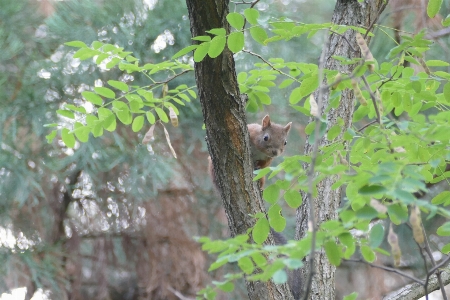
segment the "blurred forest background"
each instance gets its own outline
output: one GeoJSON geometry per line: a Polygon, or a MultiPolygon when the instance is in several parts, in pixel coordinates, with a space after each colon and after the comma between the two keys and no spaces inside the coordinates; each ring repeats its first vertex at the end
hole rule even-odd
{"type": "MultiPolygon", "coordinates": [[[[88,44],[96,40],[121,46],[130,51],[143,63],[160,62],[191,43],[185,0],[70,0],[64,1],[0,0],[0,282],[0,294],[26,287],[26,300],[37,293],[45,299],[192,299],[200,288],[224,274],[207,272],[209,258],[195,241],[193,236],[228,237],[228,229],[220,198],[214,191],[207,173],[207,152],[201,110],[197,100],[180,109],[180,127],[167,127],[179,159],[172,158],[160,128],[156,128],[155,139],[149,146],[140,144],[146,128],[137,134],[124,126],[97,139],[91,136],[88,143],[77,144],[74,150],[65,148],[58,136],[50,145],[45,137],[50,131],[44,124],[64,121],[54,111],[66,104],[83,104],[81,93],[112,79],[140,85],[148,84],[147,77],[123,73],[116,68],[111,70],[99,69],[89,62],[72,59],[74,49],[63,45],[67,41],[80,40],[88,44]]],[[[385,36],[377,39],[370,48],[380,63],[396,42],[391,37],[400,36],[392,27],[412,32],[428,27],[439,33],[441,22],[423,23],[421,1],[394,1],[379,20],[385,28],[374,33],[385,36]]],[[[263,0],[255,6],[268,18],[282,16],[306,23],[329,23],[335,2],[325,0],[263,0]]],[[[248,122],[259,122],[267,112],[276,123],[295,122],[290,135],[286,155],[303,153],[304,128],[308,120],[289,107],[287,99],[290,89],[272,92],[272,106],[262,113],[249,113],[248,122]]],[[[266,57],[281,57],[288,61],[317,62],[324,38],[320,34],[309,40],[305,37],[264,47],[249,43],[245,47],[266,57]]],[[[344,291],[369,289],[361,281],[371,270],[363,265],[357,274],[356,267],[343,264],[337,282],[339,298],[344,291]]],[[[430,55],[450,62],[449,34],[443,31],[430,55]]],[[[379,270],[372,273],[370,286],[385,292],[407,283],[402,280],[387,285],[384,275],[379,270]]],[[[249,71],[257,60],[241,53],[235,56],[238,71],[249,71]]],[[[232,295],[221,295],[221,299],[245,299],[247,294],[243,281],[232,295]]],[[[175,84],[195,85],[194,72],[177,77],[175,84]]],[[[294,210],[286,234],[288,238],[294,237],[294,210]]],[[[419,253],[410,253],[411,267],[422,260],[413,258],[419,253]]],[[[239,11],[247,6],[230,4],[239,11]]],[[[449,3],[444,4],[444,9],[450,10],[449,3]]]]}

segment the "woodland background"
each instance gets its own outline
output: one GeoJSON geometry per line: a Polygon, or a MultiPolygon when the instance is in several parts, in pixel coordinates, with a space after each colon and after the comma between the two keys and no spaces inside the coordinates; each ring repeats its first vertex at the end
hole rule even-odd
{"type": "MultiPolygon", "coordinates": [[[[145,130],[135,134],[129,127],[119,126],[116,131],[77,145],[74,150],[66,148],[59,137],[49,145],[44,137],[50,132],[44,125],[59,119],[55,112],[63,104],[80,102],[81,92],[101,81],[112,79],[143,85],[146,78],[122,73],[117,69],[105,73],[86,61],[82,62],[72,58],[74,49],[63,45],[67,41],[80,40],[89,44],[95,40],[120,45],[144,63],[161,61],[191,43],[186,4],[183,0],[114,0],[106,1],[92,0],[64,1],[0,0],[0,270],[0,294],[16,288],[27,287],[26,299],[30,299],[36,291],[51,299],[188,299],[209,282],[222,276],[224,271],[207,273],[210,260],[192,236],[228,237],[229,233],[220,198],[213,189],[207,171],[207,153],[201,110],[197,99],[180,110],[179,128],[167,126],[178,158],[173,159],[161,130],[155,134],[155,140],[149,146],[141,143],[145,130]]],[[[404,279],[364,265],[351,265],[347,263],[339,267],[336,286],[339,299],[346,291],[357,290],[363,298],[380,296],[407,283],[404,279]]],[[[269,15],[291,17],[304,22],[329,22],[335,2],[320,0],[265,0],[257,4],[257,9],[269,15]]],[[[303,153],[305,135],[303,130],[308,120],[288,108],[289,89],[271,95],[273,105],[264,112],[248,112],[248,122],[259,122],[267,112],[276,123],[295,122],[289,137],[286,155],[303,153]]],[[[393,1],[378,21],[394,36],[395,28],[414,33],[425,27],[440,30],[440,19],[425,22],[420,1],[393,1]]],[[[309,40],[301,38],[259,49],[263,54],[295,61],[300,55],[303,62],[317,62],[323,40],[320,36],[309,40]]],[[[448,32],[442,32],[428,58],[450,61],[448,32]]],[[[377,39],[370,49],[379,61],[383,60],[377,53],[385,53],[395,44],[389,39],[377,39]]],[[[250,69],[257,59],[239,54],[235,57],[238,72],[250,69]]],[[[418,252],[409,247],[412,251],[403,254],[409,263],[407,268],[413,271],[422,263],[418,252]]],[[[221,299],[245,299],[248,294],[242,281],[233,293],[221,295],[221,299]]],[[[175,84],[195,85],[194,74],[191,72],[176,79],[175,84]]],[[[285,236],[293,239],[295,210],[291,211],[285,236]]],[[[431,198],[443,188],[437,186],[427,197],[431,198]]],[[[443,9],[448,13],[450,8],[447,2],[443,9]]],[[[427,223],[432,228],[439,224],[427,223]]]]}

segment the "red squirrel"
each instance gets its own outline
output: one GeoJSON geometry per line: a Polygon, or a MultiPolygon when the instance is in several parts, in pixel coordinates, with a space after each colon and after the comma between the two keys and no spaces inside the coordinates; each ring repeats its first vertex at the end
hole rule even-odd
{"type": "MultiPolygon", "coordinates": [[[[269,115],[266,115],[263,119],[261,124],[252,123],[247,125],[250,138],[251,152],[251,156],[254,170],[261,169],[270,166],[270,165],[274,158],[282,154],[287,143],[287,136],[290,130],[292,122],[290,122],[285,126],[271,122],[269,115]]],[[[289,271],[289,276],[288,283],[295,300],[300,298],[301,284],[300,280],[301,276],[299,269],[293,271],[289,271]]],[[[276,245],[283,245],[287,243],[286,239],[282,234],[275,231],[271,228],[272,235],[276,245]]],[[[215,175],[211,159],[209,156],[209,169],[212,180],[216,188],[218,188],[217,182],[215,180],[215,175]]],[[[259,180],[260,188],[262,189],[265,181],[264,177],[259,180]]]]}
{"type": "MultiPolygon", "coordinates": [[[[275,157],[281,155],[284,151],[287,141],[286,139],[291,127],[292,122],[290,122],[285,126],[271,122],[269,115],[266,115],[263,119],[261,124],[252,123],[247,125],[250,138],[251,152],[251,156],[254,170],[258,170],[269,166],[275,157]]],[[[210,156],[209,158],[209,170],[214,184],[217,188],[214,171],[210,156]]],[[[261,190],[266,178],[262,177],[259,182],[261,190]]]]}
{"type": "MultiPolygon", "coordinates": [[[[262,125],[254,123],[247,125],[250,137],[251,153],[254,170],[261,169],[270,166],[270,165],[274,158],[282,154],[287,143],[287,136],[290,130],[292,122],[290,122],[284,126],[271,122],[269,115],[267,115],[263,118],[262,125]]],[[[262,188],[266,179],[264,177],[260,179],[260,187],[262,188]]]]}

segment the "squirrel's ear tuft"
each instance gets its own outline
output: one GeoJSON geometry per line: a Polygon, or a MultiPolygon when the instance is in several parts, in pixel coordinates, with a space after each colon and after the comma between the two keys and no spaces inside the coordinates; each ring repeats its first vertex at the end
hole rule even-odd
{"type": "Polygon", "coordinates": [[[288,133],[291,127],[292,122],[290,122],[284,127],[284,131],[287,133],[288,133]]]}
{"type": "Polygon", "coordinates": [[[271,122],[270,124],[270,119],[269,115],[267,115],[263,118],[262,123],[262,127],[264,128],[270,126],[271,122]]]}

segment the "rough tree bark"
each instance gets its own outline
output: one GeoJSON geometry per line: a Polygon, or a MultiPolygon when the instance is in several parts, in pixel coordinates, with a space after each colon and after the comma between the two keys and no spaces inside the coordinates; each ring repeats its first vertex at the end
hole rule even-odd
{"type": "MultiPolygon", "coordinates": [[[[359,26],[367,28],[371,27],[384,9],[387,3],[382,0],[364,1],[360,3],[356,0],[337,0],[331,23],[338,24],[359,26]]],[[[323,68],[335,70],[348,75],[353,71],[355,65],[344,65],[330,57],[334,55],[351,58],[360,57],[360,51],[355,39],[355,31],[349,30],[342,36],[331,32],[324,50],[323,68]]],[[[320,250],[316,252],[314,266],[314,274],[309,299],[335,299],[335,267],[329,263],[324,252],[320,250]]],[[[335,177],[329,177],[317,185],[318,194],[317,198],[313,199],[316,223],[318,227],[324,221],[337,218],[337,210],[340,204],[341,196],[341,188],[333,190],[331,186],[338,179],[335,177]]],[[[340,138],[351,125],[354,108],[354,95],[352,90],[344,90],[339,105],[336,109],[331,109],[327,115],[327,130],[337,123],[339,117],[345,121],[340,134],[340,138]]],[[[305,236],[308,231],[308,225],[310,206],[310,201],[304,197],[303,205],[297,211],[296,239],[300,239],[305,236]]],[[[323,91],[321,100],[320,111],[325,111],[329,104],[329,91],[323,91]]],[[[306,282],[309,275],[309,265],[307,261],[302,270],[302,282],[306,282]]],[[[325,137],[319,141],[319,147],[325,146],[330,143],[325,137]]],[[[314,145],[306,144],[305,153],[311,153],[314,145]]],[[[316,100],[319,94],[316,92],[316,100]]]]}
{"type": "MultiPolygon", "coordinates": [[[[245,111],[245,100],[240,94],[237,82],[233,54],[226,48],[221,55],[214,59],[207,57],[201,62],[195,64],[195,73],[198,91],[206,128],[208,146],[224,206],[232,236],[245,233],[256,222],[250,215],[265,211],[261,195],[252,180],[253,169],[250,157],[250,150],[245,111]]],[[[215,28],[225,28],[228,34],[230,29],[226,20],[229,0],[187,0],[192,36],[207,35],[206,31],[215,28]]],[[[282,285],[275,285],[272,281],[266,282],[258,282],[246,281],[249,299],[293,299],[286,284],[282,285]]],[[[268,242],[273,243],[271,236],[268,242]]]]}

